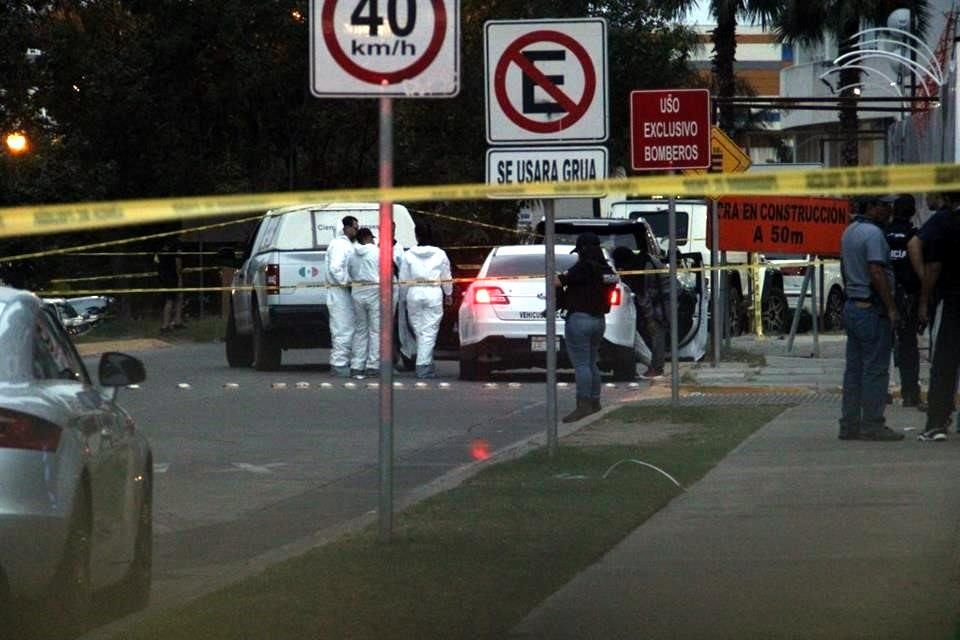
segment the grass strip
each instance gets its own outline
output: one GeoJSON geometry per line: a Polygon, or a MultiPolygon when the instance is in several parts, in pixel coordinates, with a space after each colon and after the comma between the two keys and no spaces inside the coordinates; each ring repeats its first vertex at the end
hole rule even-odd
{"type": "Polygon", "coordinates": [[[641,431],[645,423],[670,421],[691,426],[667,439],[640,446],[561,446],[553,459],[541,449],[519,459],[491,466],[458,487],[417,504],[396,517],[393,542],[377,543],[375,526],[279,564],[265,572],[181,607],[147,617],[137,628],[117,636],[126,640],[260,639],[281,640],[332,638],[501,638],[544,599],[598,559],[681,491],[660,474],[638,465],[620,465],[606,481],[601,477],[612,465],[626,458],[639,459],[666,470],[686,487],[695,482],[746,437],[784,410],[785,406],[663,407],[629,406],[610,414],[603,420],[632,423],[641,431]]]}

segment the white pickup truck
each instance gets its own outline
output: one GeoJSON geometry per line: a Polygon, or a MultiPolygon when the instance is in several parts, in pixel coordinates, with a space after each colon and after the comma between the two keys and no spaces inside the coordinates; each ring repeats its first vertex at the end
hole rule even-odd
{"type": "MultiPolygon", "coordinates": [[[[330,347],[330,339],[326,295],[325,265],[327,244],[342,230],[342,218],[349,215],[357,218],[361,227],[368,227],[379,238],[379,205],[375,203],[328,203],[294,206],[268,211],[261,220],[251,242],[239,260],[232,250],[225,250],[221,261],[237,268],[234,273],[225,333],[226,357],[230,367],[253,367],[258,370],[273,370],[279,367],[284,349],[330,347]]],[[[397,242],[406,249],[415,245],[414,223],[407,209],[401,205],[393,205],[397,242]]]]}

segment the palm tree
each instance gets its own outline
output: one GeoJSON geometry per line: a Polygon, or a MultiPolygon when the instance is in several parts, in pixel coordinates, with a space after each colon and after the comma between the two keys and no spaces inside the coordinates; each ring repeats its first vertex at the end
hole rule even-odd
{"type": "MultiPolygon", "coordinates": [[[[925,0],[909,0],[905,3],[894,0],[786,0],[777,22],[778,34],[782,41],[805,45],[822,43],[826,33],[832,33],[838,40],[838,56],[850,52],[855,44],[853,36],[860,31],[864,23],[884,25],[890,12],[905,5],[911,10],[915,34],[921,36],[925,29],[929,3],[925,0]]],[[[840,95],[839,121],[842,135],[841,158],[844,166],[855,166],[859,164],[858,143],[858,113],[853,86],[860,83],[861,70],[847,67],[840,71],[840,87],[846,87],[840,95]]]]}
{"type": "MultiPolygon", "coordinates": [[[[713,45],[712,69],[717,98],[733,98],[736,94],[737,88],[735,68],[737,42],[736,33],[738,18],[753,24],[757,23],[766,24],[776,20],[784,4],[784,0],[710,0],[710,12],[717,24],[710,34],[713,45]]],[[[721,101],[719,111],[719,127],[730,135],[734,135],[736,127],[736,108],[727,101],[721,101]]],[[[676,18],[683,16],[701,0],[669,0],[663,9],[676,18]]]]}

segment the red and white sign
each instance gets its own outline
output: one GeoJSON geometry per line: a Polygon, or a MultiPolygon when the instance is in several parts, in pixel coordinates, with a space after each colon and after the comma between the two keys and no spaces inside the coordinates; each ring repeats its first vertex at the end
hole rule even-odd
{"type": "Polygon", "coordinates": [[[311,92],[318,97],[454,97],[459,89],[459,0],[311,0],[311,92]]]}
{"type": "Polygon", "coordinates": [[[670,90],[634,91],[630,94],[631,120],[631,148],[632,168],[637,171],[683,169],[708,169],[711,165],[711,119],[709,90],[703,89],[675,89],[670,90]]]}
{"type": "Polygon", "coordinates": [[[572,19],[564,20],[489,21],[485,26],[485,74],[487,141],[493,144],[525,142],[552,143],[601,142],[608,138],[606,63],[606,21],[602,19],[572,19]]]}

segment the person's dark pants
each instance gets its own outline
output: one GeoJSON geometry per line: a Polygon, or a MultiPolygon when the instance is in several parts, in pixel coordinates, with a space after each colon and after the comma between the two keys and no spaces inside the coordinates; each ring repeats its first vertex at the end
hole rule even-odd
{"type": "Polygon", "coordinates": [[[843,318],[847,336],[840,430],[842,436],[850,436],[865,431],[881,430],[885,425],[884,413],[889,383],[889,368],[893,331],[890,320],[874,308],[860,308],[855,300],[847,300],[844,307],[843,318]]]}
{"type": "Polygon", "coordinates": [[[895,332],[895,341],[894,362],[899,371],[901,387],[901,395],[904,402],[911,401],[915,403],[920,401],[919,370],[918,324],[917,307],[918,301],[915,295],[898,292],[897,303],[900,322],[895,332]]]}
{"type": "Polygon", "coordinates": [[[666,329],[657,322],[652,320],[648,322],[640,322],[638,328],[639,333],[651,351],[651,358],[650,369],[658,372],[662,372],[665,363],[666,341],[666,329]]]}
{"type": "Polygon", "coordinates": [[[954,406],[954,396],[957,388],[958,376],[958,367],[960,367],[960,295],[947,296],[943,301],[942,315],[936,339],[933,360],[931,364],[931,377],[928,398],[927,429],[946,429],[954,406]]]}
{"type": "Polygon", "coordinates": [[[601,373],[598,366],[599,352],[605,329],[605,320],[603,316],[595,316],[581,312],[568,314],[564,326],[564,338],[569,359],[574,368],[577,398],[600,400],[602,381],[601,373]]]}

